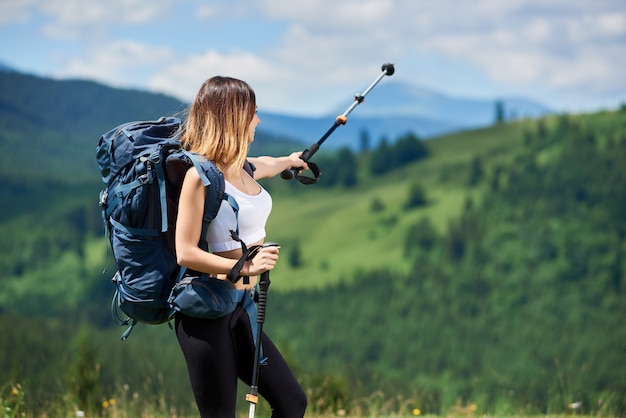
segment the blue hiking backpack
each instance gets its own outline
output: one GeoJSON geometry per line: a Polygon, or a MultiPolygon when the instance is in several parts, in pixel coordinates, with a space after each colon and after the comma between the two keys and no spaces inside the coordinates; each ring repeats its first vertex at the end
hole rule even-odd
{"type": "Polygon", "coordinates": [[[223,175],[214,163],[201,156],[181,149],[179,141],[181,120],[175,117],[163,117],[155,121],[141,121],[125,123],[102,135],[96,149],[97,160],[105,187],[100,194],[100,202],[105,230],[118,270],[112,279],[116,289],[111,308],[113,318],[120,326],[131,324],[121,337],[124,341],[138,322],[157,324],[168,322],[174,313],[168,302],[173,287],[182,274],[181,267],[177,265],[174,244],[174,230],[180,193],[185,174],[191,166],[195,166],[207,191],[203,224],[205,229],[217,213],[223,200],[227,200],[237,213],[237,204],[224,190],[225,184],[223,175]]]}

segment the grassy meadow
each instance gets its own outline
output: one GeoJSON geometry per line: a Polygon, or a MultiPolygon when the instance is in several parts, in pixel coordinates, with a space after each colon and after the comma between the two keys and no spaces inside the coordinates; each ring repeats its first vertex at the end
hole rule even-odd
{"type": "MultiPolygon", "coordinates": [[[[624,278],[626,256],[622,162],[626,132],[625,112],[608,112],[590,115],[549,117],[539,121],[516,121],[427,140],[429,157],[375,177],[368,172],[369,154],[359,154],[359,181],[354,187],[305,186],[275,178],[263,184],[272,192],[274,207],[267,228],[267,239],[281,244],[281,261],[272,274],[268,328],[310,395],[309,417],[520,417],[620,416],[624,409],[623,349],[624,345],[624,278]],[[424,219],[437,233],[428,246],[410,233],[424,219]],[[407,210],[406,203],[415,184],[424,189],[427,204],[407,210]],[[510,189],[493,186],[498,178],[517,182],[510,189]],[[568,140],[587,146],[579,156],[568,140]],[[595,166],[577,178],[588,159],[595,166]],[[479,169],[482,181],[471,183],[474,169],[479,169]],[[544,173],[554,189],[541,189],[544,173]],[[562,138],[558,126],[571,123],[562,138]],[[578,132],[593,131],[593,142],[578,132]],[[557,133],[542,136],[544,128],[557,133]],[[614,152],[602,153],[610,145],[614,152]]],[[[0,281],[0,396],[3,418],[102,417],[192,417],[194,408],[184,362],[168,326],[139,326],[127,342],[118,342],[123,330],[112,326],[107,307],[113,290],[108,280],[115,269],[100,228],[95,187],[88,202],[29,213],[0,225],[4,240],[0,260],[6,268],[0,281]]],[[[241,417],[246,416],[245,387],[240,385],[241,417]]],[[[262,400],[256,416],[271,415],[262,400]]]]}
{"type": "Polygon", "coordinates": [[[304,263],[295,269],[283,260],[272,274],[272,286],[284,290],[321,287],[351,278],[355,270],[370,270],[384,267],[404,272],[410,268],[411,262],[403,252],[403,239],[408,227],[426,218],[443,234],[447,230],[450,221],[462,214],[468,197],[478,202],[483,191],[481,187],[469,188],[467,182],[471,162],[478,157],[484,160],[485,175],[489,175],[494,166],[508,162],[522,143],[524,131],[533,128],[533,121],[522,122],[444,136],[428,141],[429,157],[422,161],[397,170],[381,178],[374,178],[366,173],[367,165],[361,164],[361,180],[358,186],[348,189],[298,185],[295,193],[283,193],[280,183],[274,199],[273,211],[267,226],[268,240],[279,242],[282,246],[281,257],[286,258],[294,241],[298,242],[304,263]],[[429,203],[418,211],[406,211],[403,206],[408,197],[410,186],[415,183],[423,185],[429,203]],[[372,210],[373,201],[381,201],[385,208],[380,213],[372,210]]]}

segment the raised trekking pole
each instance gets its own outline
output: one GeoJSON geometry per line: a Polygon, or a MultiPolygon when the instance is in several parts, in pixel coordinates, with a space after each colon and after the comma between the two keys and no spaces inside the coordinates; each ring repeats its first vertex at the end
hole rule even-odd
{"type": "Polygon", "coordinates": [[[295,178],[303,184],[307,185],[316,183],[321,173],[317,164],[308,161],[317,151],[323,143],[338,127],[346,124],[348,115],[360,104],[364,101],[366,95],[381,81],[384,76],[390,76],[394,74],[395,70],[394,65],[390,63],[386,63],[382,65],[382,72],[377,78],[363,93],[355,95],[353,103],[349,106],[345,112],[337,117],[334,123],[331,127],[318,141],[302,152],[300,158],[309,164],[309,168],[314,175],[314,177],[303,176],[299,174],[300,169],[296,168],[292,168],[285,170],[281,173],[281,177],[286,180],[290,180],[295,178]]]}
{"type": "MultiPolygon", "coordinates": [[[[255,415],[255,409],[258,402],[258,384],[261,361],[261,348],[263,325],[265,321],[266,306],[267,300],[267,295],[270,284],[270,275],[269,270],[261,274],[259,284],[259,296],[257,306],[258,311],[257,316],[256,342],[253,367],[252,383],[250,387],[250,393],[246,395],[246,400],[250,403],[249,418],[253,418],[255,415]]],[[[264,243],[263,247],[272,246],[276,246],[279,244],[273,243],[264,243]]]]}

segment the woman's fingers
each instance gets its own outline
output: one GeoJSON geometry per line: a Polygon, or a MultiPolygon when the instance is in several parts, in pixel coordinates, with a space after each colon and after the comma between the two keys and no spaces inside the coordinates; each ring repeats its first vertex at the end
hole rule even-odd
{"type": "Polygon", "coordinates": [[[271,270],[275,267],[279,257],[279,247],[273,246],[271,247],[267,247],[261,248],[255,256],[251,261],[250,270],[250,275],[257,275],[269,270],[271,270]]]}

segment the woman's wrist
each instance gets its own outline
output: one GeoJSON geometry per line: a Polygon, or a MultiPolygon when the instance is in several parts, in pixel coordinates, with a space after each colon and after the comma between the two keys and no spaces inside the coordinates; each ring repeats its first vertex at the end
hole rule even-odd
{"type": "Polygon", "coordinates": [[[252,261],[246,260],[243,265],[241,269],[240,274],[242,276],[250,276],[250,272],[251,262],[252,261]]]}

